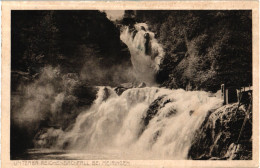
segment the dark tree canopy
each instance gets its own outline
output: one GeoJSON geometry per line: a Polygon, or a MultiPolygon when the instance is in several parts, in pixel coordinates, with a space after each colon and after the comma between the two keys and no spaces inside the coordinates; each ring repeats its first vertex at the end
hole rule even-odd
{"type": "MultiPolygon", "coordinates": [[[[38,73],[41,68],[47,65],[60,66],[65,73],[79,73],[86,64],[90,59],[94,60],[97,68],[101,67],[105,70],[110,68],[115,65],[125,65],[130,66],[130,55],[125,44],[121,43],[119,29],[107,18],[105,13],[98,11],[86,10],[82,11],[12,11],[12,52],[11,56],[12,62],[12,71],[19,71],[28,72],[33,75],[33,74],[38,73]]],[[[95,82],[99,82],[103,79],[101,79],[95,82]]]]}
{"type": "Polygon", "coordinates": [[[146,22],[149,26],[151,31],[155,32],[157,38],[162,45],[166,53],[165,58],[160,67],[160,70],[157,76],[157,81],[164,86],[171,88],[184,88],[188,85],[195,89],[201,89],[213,91],[220,89],[220,84],[224,83],[230,86],[242,86],[252,83],[252,15],[251,11],[236,10],[224,11],[206,11],[160,11],[136,11],[135,18],[137,22],[146,22]]]}

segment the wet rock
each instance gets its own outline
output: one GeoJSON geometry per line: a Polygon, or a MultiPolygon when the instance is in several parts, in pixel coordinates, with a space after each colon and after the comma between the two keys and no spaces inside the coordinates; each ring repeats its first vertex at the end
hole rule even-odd
{"type": "Polygon", "coordinates": [[[145,27],[143,26],[141,26],[141,30],[146,31],[145,27]]]}
{"type": "Polygon", "coordinates": [[[99,90],[95,87],[82,84],[83,85],[78,85],[74,90],[73,95],[78,98],[78,105],[79,107],[86,106],[90,106],[96,98],[96,95],[98,91],[99,90]]]}
{"type": "MultiPolygon", "coordinates": [[[[147,114],[144,119],[144,125],[147,126],[152,118],[158,113],[159,109],[163,108],[167,103],[171,102],[172,101],[168,100],[163,99],[167,96],[163,95],[165,96],[161,96],[159,97],[151,103],[149,107],[148,106],[147,114]]],[[[174,114],[176,112],[175,110],[174,114]]],[[[171,115],[170,113],[169,115],[171,115]]]]}
{"type": "Polygon", "coordinates": [[[136,30],[134,30],[132,34],[132,35],[133,40],[136,35],[138,31],[136,30]]]}
{"type": "Polygon", "coordinates": [[[116,94],[120,96],[124,91],[128,89],[128,88],[123,87],[119,86],[120,87],[116,87],[115,90],[115,92],[118,93],[116,94]]]}
{"type": "Polygon", "coordinates": [[[124,84],[120,84],[120,86],[119,86],[114,89],[117,94],[120,95],[126,90],[134,87],[132,83],[122,83],[124,84]]]}
{"type": "Polygon", "coordinates": [[[189,113],[190,117],[194,112],[194,110],[191,110],[189,113]]]}
{"type": "Polygon", "coordinates": [[[245,124],[244,129],[242,130],[240,138],[238,139],[242,125],[247,114],[246,113],[247,108],[244,104],[237,109],[239,103],[234,103],[223,106],[215,111],[207,117],[201,127],[196,133],[189,151],[189,158],[194,159],[199,159],[201,160],[218,158],[219,159],[246,159],[244,160],[252,159],[252,142],[251,138],[252,134],[252,111],[249,111],[249,118],[245,124]]]}
{"type": "Polygon", "coordinates": [[[120,84],[120,87],[129,88],[133,88],[133,86],[134,88],[133,83],[124,83],[120,84]]]}
{"type": "Polygon", "coordinates": [[[104,89],[103,101],[105,101],[109,98],[110,94],[108,88],[106,86],[104,89]]]}
{"type": "Polygon", "coordinates": [[[146,87],[146,84],[143,82],[141,82],[138,86],[138,88],[142,88],[146,87]]]}
{"type": "Polygon", "coordinates": [[[145,33],[144,35],[145,41],[145,54],[147,55],[151,55],[151,50],[150,41],[150,37],[149,33],[145,33]]]}
{"type": "Polygon", "coordinates": [[[130,83],[124,83],[119,85],[121,86],[119,86],[114,89],[117,94],[120,95],[125,91],[128,89],[133,88],[142,88],[146,87],[146,84],[143,82],[139,83],[134,83],[136,84],[130,83]]]}

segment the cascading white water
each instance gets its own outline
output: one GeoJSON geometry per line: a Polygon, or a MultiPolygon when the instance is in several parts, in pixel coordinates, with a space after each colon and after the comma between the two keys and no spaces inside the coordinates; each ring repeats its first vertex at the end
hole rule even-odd
{"type": "MultiPolygon", "coordinates": [[[[71,129],[64,131],[57,129],[51,128],[42,133],[40,132],[34,142],[36,147],[50,147],[54,149],[63,149],[86,153],[93,155],[93,153],[103,154],[107,154],[107,159],[111,158],[134,159],[187,159],[188,154],[195,131],[200,127],[208,112],[222,106],[222,101],[215,97],[211,97],[209,93],[201,91],[185,91],[181,89],[175,90],[154,87],[136,88],[132,88],[125,91],[119,96],[112,87],[99,87],[96,99],[90,108],[80,113],[76,119],[75,124],[69,127],[71,129]]],[[[125,27],[121,33],[121,39],[128,47],[130,51],[132,63],[137,79],[151,86],[155,84],[154,77],[164,56],[164,51],[155,38],[153,33],[149,31],[147,24],[135,24],[135,30],[125,27]]]]}
{"type": "Polygon", "coordinates": [[[134,25],[134,30],[130,30],[130,28],[128,27],[124,27],[123,29],[120,37],[123,42],[127,45],[131,54],[131,60],[134,70],[137,79],[141,81],[141,82],[145,82],[149,85],[154,85],[155,83],[154,76],[155,78],[155,73],[159,70],[159,66],[161,62],[161,61],[164,57],[164,53],[163,49],[159,43],[157,41],[154,36],[155,36],[153,32],[148,31],[148,26],[144,23],[139,23],[134,25]]]}
{"type": "MultiPolygon", "coordinates": [[[[185,91],[181,89],[174,90],[152,87],[127,89],[122,95],[118,96],[111,87],[100,87],[97,98],[90,109],[83,112],[77,117],[74,127],[70,131],[59,133],[58,137],[56,131],[55,135],[57,140],[54,146],[57,148],[64,148],[65,145],[67,149],[91,153],[93,151],[102,153],[115,154],[125,159],[142,159],[146,158],[153,159],[187,159],[188,152],[195,132],[203,122],[208,111],[218,108],[222,105],[222,101],[215,97],[210,97],[209,93],[201,91],[185,91]],[[149,118],[149,122],[146,126],[145,121],[148,115],[148,109],[155,111],[154,116],[149,118]],[[149,105],[155,101],[160,99],[157,105],[161,108],[155,109],[149,105]]],[[[53,135],[48,135],[43,138],[50,137],[53,135]]]]}

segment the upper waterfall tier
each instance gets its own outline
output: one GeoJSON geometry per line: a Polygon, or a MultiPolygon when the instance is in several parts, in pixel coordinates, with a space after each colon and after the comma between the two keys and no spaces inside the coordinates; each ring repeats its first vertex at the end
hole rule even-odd
{"type": "Polygon", "coordinates": [[[131,55],[131,61],[134,68],[135,74],[137,79],[141,81],[143,81],[150,85],[156,84],[155,83],[155,73],[159,70],[159,66],[161,62],[161,61],[164,57],[164,53],[163,49],[156,39],[154,33],[148,30],[148,26],[144,23],[139,23],[134,25],[134,27],[124,27],[122,28],[122,32],[120,37],[123,42],[127,45],[130,51],[131,55]]]}

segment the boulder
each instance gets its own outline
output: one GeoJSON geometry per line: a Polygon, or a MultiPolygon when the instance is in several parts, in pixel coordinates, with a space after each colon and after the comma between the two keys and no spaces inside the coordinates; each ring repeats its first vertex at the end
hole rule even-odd
{"type": "Polygon", "coordinates": [[[118,86],[120,87],[117,87],[114,89],[118,96],[119,95],[120,96],[124,91],[128,89],[129,88],[122,87],[118,86]]]}

